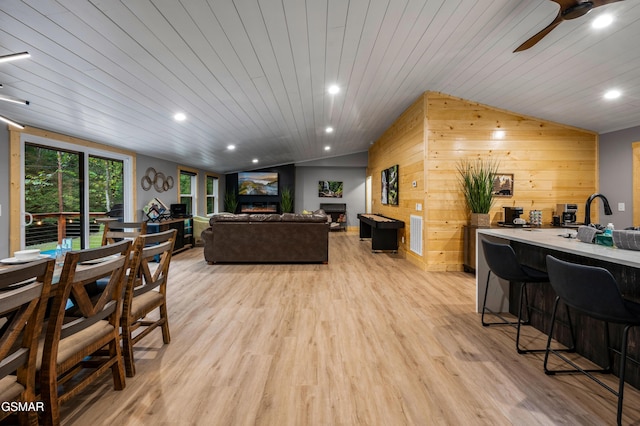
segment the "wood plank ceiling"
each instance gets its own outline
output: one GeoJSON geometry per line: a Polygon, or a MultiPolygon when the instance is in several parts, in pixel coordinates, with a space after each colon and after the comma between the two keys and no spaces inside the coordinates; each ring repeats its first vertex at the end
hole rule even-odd
{"type": "Polygon", "coordinates": [[[437,91],[502,108],[603,133],[640,124],[640,50],[636,47],[640,34],[640,0],[628,0],[601,7],[582,18],[564,22],[532,49],[515,54],[511,51],[554,19],[559,6],[549,0],[94,0],[3,0],[0,4],[0,55],[28,50],[32,58],[0,64],[0,95],[30,100],[29,107],[0,101],[0,114],[21,123],[60,132],[213,171],[230,172],[362,152],[425,90],[437,91]],[[616,16],[613,26],[596,32],[590,28],[590,19],[606,11],[616,16]],[[614,102],[602,100],[603,91],[617,87],[624,95],[614,102]],[[326,92],[329,84],[338,84],[343,91],[333,97],[326,92]],[[184,122],[175,122],[171,117],[180,110],[188,116],[184,122]],[[328,125],[336,129],[331,135],[324,132],[328,125]],[[229,143],[237,146],[235,152],[227,149],[229,143]]]}

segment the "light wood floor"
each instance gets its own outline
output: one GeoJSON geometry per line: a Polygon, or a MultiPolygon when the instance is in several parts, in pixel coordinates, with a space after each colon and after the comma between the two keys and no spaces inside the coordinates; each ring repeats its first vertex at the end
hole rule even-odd
{"type": "MultiPolygon", "coordinates": [[[[63,422],[68,425],[433,425],[543,425],[554,424],[606,425],[615,423],[615,397],[582,376],[544,376],[541,355],[516,355],[513,328],[483,328],[474,309],[474,276],[465,273],[425,273],[396,255],[370,253],[370,242],[361,242],[356,234],[334,233],[330,234],[330,260],[328,265],[206,265],[200,247],[175,255],[171,265],[169,311],[172,342],[163,346],[159,330],[136,347],[137,375],[127,381],[124,391],[114,391],[109,376],[63,407],[63,422]]],[[[627,386],[624,423],[640,424],[640,392],[627,386]]],[[[529,331],[524,341],[543,346],[543,335],[529,331]]]]}

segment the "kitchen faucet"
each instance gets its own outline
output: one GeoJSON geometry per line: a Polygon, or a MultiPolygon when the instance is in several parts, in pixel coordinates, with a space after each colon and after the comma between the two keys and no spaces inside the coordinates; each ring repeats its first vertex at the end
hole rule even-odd
{"type": "Polygon", "coordinates": [[[605,215],[612,215],[612,211],[609,204],[607,198],[603,195],[599,193],[595,193],[590,196],[589,197],[586,202],[585,213],[585,218],[584,225],[588,225],[591,223],[590,214],[590,208],[592,201],[596,198],[601,198],[603,202],[604,206],[604,211],[605,215]]]}

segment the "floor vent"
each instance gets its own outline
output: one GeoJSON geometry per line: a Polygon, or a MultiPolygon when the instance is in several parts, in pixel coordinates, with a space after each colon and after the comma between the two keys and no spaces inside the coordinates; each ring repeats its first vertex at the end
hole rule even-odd
{"type": "Polygon", "coordinates": [[[423,242],[422,233],[422,227],[423,221],[421,216],[410,215],[410,250],[419,255],[422,255],[422,240],[423,242]]]}

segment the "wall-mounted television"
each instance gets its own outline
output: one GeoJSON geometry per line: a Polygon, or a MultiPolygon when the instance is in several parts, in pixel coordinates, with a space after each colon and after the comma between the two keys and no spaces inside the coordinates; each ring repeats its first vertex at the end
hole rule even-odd
{"type": "Polygon", "coordinates": [[[238,175],[238,195],[271,195],[278,196],[278,173],[272,172],[240,172],[238,175]]]}

